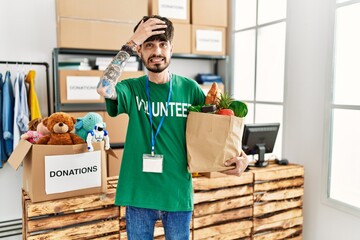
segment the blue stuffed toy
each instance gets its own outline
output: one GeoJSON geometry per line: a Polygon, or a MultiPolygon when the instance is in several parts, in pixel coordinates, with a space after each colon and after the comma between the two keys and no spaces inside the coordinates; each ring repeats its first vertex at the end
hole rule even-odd
{"type": "Polygon", "coordinates": [[[88,112],[84,117],[80,117],[76,119],[75,128],[75,134],[76,134],[82,138],[85,142],[87,139],[88,133],[93,130],[97,123],[103,123],[103,120],[101,115],[97,113],[93,112],[88,112]]]}

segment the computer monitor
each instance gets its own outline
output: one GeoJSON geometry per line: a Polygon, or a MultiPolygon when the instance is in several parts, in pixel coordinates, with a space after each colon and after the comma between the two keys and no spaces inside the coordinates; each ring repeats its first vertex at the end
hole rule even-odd
{"type": "Polygon", "coordinates": [[[269,153],[273,152],[273,151],[280,125],[280,123],[259,123],[257,124],[245,124],[244,129],[242,141],[242,147],[244,151],[247,155],[253,155],[258,154],[258,159],[253,166],[258,167],[265,167],[269,164],[265,159],[265,153],[269,153]]]}

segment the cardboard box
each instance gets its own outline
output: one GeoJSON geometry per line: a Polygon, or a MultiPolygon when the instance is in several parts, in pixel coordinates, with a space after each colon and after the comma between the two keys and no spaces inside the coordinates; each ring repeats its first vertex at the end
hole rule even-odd
{"type": "Polygon", "coordinates": [[[115,156],[109,155],[108,156],[108,162],[107,167],[108,167],[107,171],[108,177],[118,176],[120,172],[120,168],[122,159],[122,157],[124,149],[120,148],[121,149],[113,149],[118,158],[113,157],[115,156]]]}
{"type": "Polygon", "coordinates": [[[25,140],[21,140],[8,160],[10,165],[17,170],[21,163],[23,164],[23,189],[26,191],[33,202],[38,202],[82,195],[106,192],[107,187],[106,178],[106,155],[103,142],[97,143],[93,143],[94,148],[94,152],[88,152],[86,144],[68,145],[33,145],[25,140]]]}
{"type": "Polygon", "coordinates": [[[191,25],[189,24],[179,23],[175,23],[173,24],[174,28],[174,37],[173,41],[174,47],[174,53],[190,54],[191,52],[191,25]]]}
{"type": "Polygon", "coordinates": [[[57,30],[58,31],[57,38],[57,46],[60,48],[94,49],[101,50],[119,50],[123,44],[125,44],[133,33],[134,23],[130,23],[110,22],[89,20],[77,19],[60,18],[58,21],[57,30]]]}
{"type": "Polygon", "coordinates": [[[148,5],[147,7],[148,0],[133,0],[129,1],[115,0],[75,0],[77,1],[69,0],[56,0],[56,5],[57,17],[77,18],[99,20],[107,20],[123,22],[130,23],[136,23],[131,25],[135,26],[139,21],[140,21],[142,17],[148,15],[148,5]]]}
{"type": "MultiPolygon", "coordinates": [[[[101,76],[103,75],[103,71],[93,70],[88,71],[72,70],[59,70],[60,97],[60,103],[103,103],[105,102],[104,98],[99,95],[96,91],[96,88],[101,76]]],[[[122,72],[120,79],[133,78],[142,76],[145,73],[142,71],[137,71],[133,72],[122,72]]]]}
{"type": "Polygon", "coordinates": [[[116,50],[120,49],[122,45],[126,43],[132,34],[135,26],[144,16],[148,15],[148,4],[147,0],[119,1],[119,0],[79,0],[75,1],[69,0],[56,0],[57,24],[57,47],[62,48],[95,49],[102,50],[116,50]]]}
{"type": "Polygon", "coordinates": [[[195,25],[205,25],[210,26],[227,27],[228,23],[228,0],[191,0],[191,23],[195,25]]]}
{"type": "Polygon", "coordinates": [[[120,81],[121,80],[132,78],[137,78],[142,76],[146,74],[145,73],[144,71],[140,71],[128,72],[124,71],[124,73],[123,71],[120,77],[120,81]]]}
{"type": "Polygon", "coordinates": [[[106,112],[105,114],[104,121],[106,124],[106,129],[109,133],[110,143],[123,143],[125,142],[128,124],[129,118],[127,114],[121,114],[115,117],[110,117],[106,112]]]}
{"type": "Polygon", "coordinates": [[[192,25],[192,54],[217,55],[226,55],[226,28],[206,26],[192,25]]]}
{"type": "Polygon", "coordinates": [[[89,71],[71,70],[59,70],[60,97],[60,103],[103,103],[105,102],[104,98],[99,95],[96,91],[96,88],[101,76],[102,76],[103,72],[94,70],[89,71]]]}
{"type": "Polygon", "coordinates": [[[190,0],[175,0],[177,1],[171,0],[149,0],[149,11],[150,15],[159,15],[163,17],[165,17],[172,21],[174,23],[190,23],[190,0]]]}

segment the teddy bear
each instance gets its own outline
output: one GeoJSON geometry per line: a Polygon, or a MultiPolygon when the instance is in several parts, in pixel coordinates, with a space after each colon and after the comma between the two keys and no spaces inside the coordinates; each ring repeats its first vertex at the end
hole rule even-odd
{"type": "Polygon", "coordinates": [[[43,121],[43,123],[47,128],[50,132],[50,134],[39,139],[36,143],[37,144],[60,145],[66,145],[81,144],[86,142],[82,138],[75,134],[71,132],[73,130],[75,122],[76,122],[75,118],[68,114],[64,112],[58,112],[51,114],[48,118],[43,121]]]}
{"type": "Polygon", "coordinates": [[[85,142],[87,139],[88,133],[93,130],[95,125],[98,123],[102,123],[103,121],[102,116],[99,114],[94,112],[90,112],[85,115],[86,116],[80,117],[79,116],[76,120],[75,129],[75,134],[76,134],[82,138],[85,142]]]}
{"type": "Polygon", "coordinates": [[[21,139],[23,139],[28,141],[31,143],[35,143],[42,137],[50,134],[50,132],[42,122],[48,118],[40,119],[42,118],[35,118],[28,123],[28,128],[29,130],[25,133],[21,135],[21,139]]]}

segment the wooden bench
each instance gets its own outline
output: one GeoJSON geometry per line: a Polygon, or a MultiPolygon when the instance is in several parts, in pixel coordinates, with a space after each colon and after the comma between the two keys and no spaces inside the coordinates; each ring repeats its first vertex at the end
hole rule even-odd
{"type": "Polygon", "coordinates": [[[22,196],[23,218],[23,231],[22,233],[23,239],[33,240],[68,239],[89,239],[94,238],[103,240],[120,239],[120,208],[114,205],[115,190],[109,182],[114,179],[108,179],[108,191],[104,194],[98,194],[75,197],[35,203],[32,202],[24,190],[22,196]]]}
{"type": "MultiPolygon", "coordinates": [[[[272,163],[265,168],[251,168],[240,177],[223,175],[215,178],[210,178],[203,176],[193,177],[194,197],[194,207],[193,216],[190,227],[192,240],[207,239],[216,239],[220,240],[227,239],[280,240],[285,239],[298,240],[302,239],[303,215],[302,211],[304,188],[304,168],[296,164],[291,164],[284,166],[272,163]]],[[[115,193],[117,184],[117,176],[108,178],[107,182],[108,188],[107,193],[75,197],[37,203],[32,203],[27,194],[23,191],[23,239],[35,240],[52,239],[99,239],[103,240],[118,239],[126,240],[125,207],[114,206],[115,193]]],[[[155,227],[155,240],[165,239],[162,225],[160,220],[155,227]]]]}

